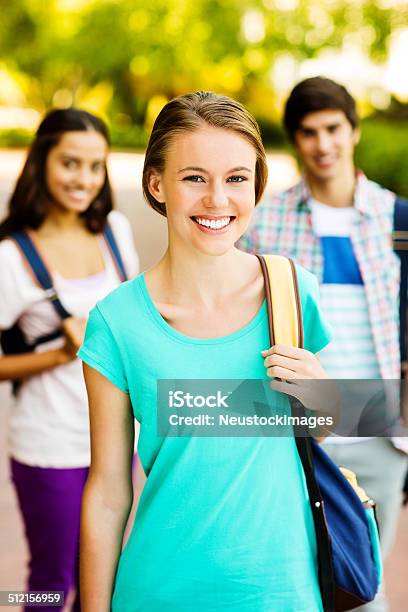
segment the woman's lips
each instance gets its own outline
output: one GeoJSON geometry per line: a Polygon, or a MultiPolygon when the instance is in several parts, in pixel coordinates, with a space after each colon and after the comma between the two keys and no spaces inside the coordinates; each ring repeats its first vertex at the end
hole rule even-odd
{"type": "Polygon", "coordinates": [[[199,216],[197,215],[190,218],[194,223],[198,229],[204,233],[215,235],[226,233],[228,231],[235,219],[235,216],[199,216]]]}

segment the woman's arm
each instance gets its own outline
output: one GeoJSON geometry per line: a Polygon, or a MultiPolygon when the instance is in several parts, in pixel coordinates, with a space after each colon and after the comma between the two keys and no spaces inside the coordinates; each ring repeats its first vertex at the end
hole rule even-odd
{"type": "Polygon", "coordinates": [[[72,358],[65,352],[63,348],[37,353],[26,353],[18,355],[4,356],[0,357],[0,381],[13,380],[20,380],[40,373],[44,371],[69,362],[72,358]]]}
{"type": "Polygon", "coordinates": [[[133,495],[132,480],[132,460],[134,444],[134,419],[128,395],[121,391],[96,370],[85,364],[84,371],[89,401],[91,433],[91,465],[83,496],[81,526],[80,565],[81,603],[83,612],[109,612],[111,608],[111,599],[118,560],[121,550],[124,531],[131,508],[133,495]]]}
{"type": "Polygon", "coordinates": [[[78,317],[69,317],[62,322],[62,331],[65,336],[65,344],[63,347],[47,351],[37,353],[33,352],[16,355],[8,355],[0,357],[0,381],[11,380],[20,380],[40,373],[58,366],[63,365],[76,358],[76,354],[83,341],[86,320],[78,317]]]}

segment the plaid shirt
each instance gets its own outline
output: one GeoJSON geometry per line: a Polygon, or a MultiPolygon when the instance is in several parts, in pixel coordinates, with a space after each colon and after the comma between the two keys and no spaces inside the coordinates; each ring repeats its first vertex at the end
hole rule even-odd
{"type": "MultiPolygon", "coordinates": [[[[387,379],[400,379],[399,327],[399,292],[400,262],[393,250],[392,241],[393,218],[395,195],[358,173],[354,198],[354,207],[360,214],[350,236],[364,283],[374,344],[382,378],[387,379]]],[[[261,253],[278,253],[292,258],[316,275],[321,283],[323,275],[323,257],[319,238],[313,233],[311,213],[308,203],[311,194],[303,178],[300,182],[285,192],[268,197],[255,211],[247,233],[236,245],[245,251],[261,253]]]]}

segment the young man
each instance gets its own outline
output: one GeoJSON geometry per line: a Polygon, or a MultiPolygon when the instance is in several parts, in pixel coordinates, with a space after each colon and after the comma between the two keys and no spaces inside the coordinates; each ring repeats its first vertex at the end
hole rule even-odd
{"type": "MultiPolygon", "coordinates": [[[[367,178],[354,167],[353,154],[360,135],[355,101],[344,87],[329,79],[316,77],[304,80],[293,89],[286,103],[284,123],[304,168],[303,177],[297,185],[265,202],[257,208],[248,232],[237,245],[241,248],[252,252],[269,253],[274,252],[291,257],[316,274],[320,281],[322,310],[333,327],[334,339],[320,354],[323,367],[336,379],[395,379],[400,377],[398,305],[399,301],[399,261],[392,249],[391,237],[395,195],[367,178]]],[[[345,466],[356,472],[360,483],[376,502],[384,559],[392,547],[401,501],[401,491],[407,463],[403,439],[331,437],[324,443],[325,449],[337,464],[345,466]]],[[[366,609],[382,611],[388,608],[382,592],[366,609]]]]}

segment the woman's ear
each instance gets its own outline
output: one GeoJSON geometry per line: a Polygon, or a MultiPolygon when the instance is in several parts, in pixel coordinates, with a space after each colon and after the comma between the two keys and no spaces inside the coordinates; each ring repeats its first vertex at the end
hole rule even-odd
{"type": "Polygon", "coordinates": [[[147,182],[148,186],[149,193],[160,203],[164,203],[165,201],[162,177],[161,173],[155,170],[151,170],[149,173],[147,182]]]}

